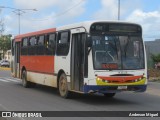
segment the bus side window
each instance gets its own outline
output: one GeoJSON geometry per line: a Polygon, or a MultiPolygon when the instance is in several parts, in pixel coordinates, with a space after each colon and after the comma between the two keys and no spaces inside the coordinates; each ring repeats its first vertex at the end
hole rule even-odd
{"type": "Polygon", "coordinates": [[[36,53],[36,49],[35,45],[37,44],[37,40],[35,36],[34,37],[30,37],[29,44],[30,45],[28,51],[29,55],[35,55],[36,53]]]}
{"type": "Polygon", "coordinates": [[[30,40],[30,46],[35,46],[37,43],[36,37],[31,37],[30,40]]]}
{"type": "Polygon", "coordinates": [[[63,32],[59,32],[58,35],[57,48],[56,53],[58,54],[56,55],[66,56],[68,54],[69,50],[70,36],[70,32],[69,31],[65,31],[63,32]]]}
{"type": "Polygon", "coordinates": [[[28,38],[24,38],[22,39],[21,48],[21,55],[27,55],[28,53],[28,38]]]}
{"type": "Polygon", "coordinates": [[[47,54],[50,55],[54,55],[55,54],[56,44],[56,34],[54,33],[47,35],[47,39],[48,37],[47,42],[47,54]]]}
{"type": "Polygon", "coordinates": [[[37,47],[36,51],[36,54],[39,55],[44,55],[45,41],[45,36],[43,35],[39,36],[37,38],[37,44],[36,49],[37,47]]]}

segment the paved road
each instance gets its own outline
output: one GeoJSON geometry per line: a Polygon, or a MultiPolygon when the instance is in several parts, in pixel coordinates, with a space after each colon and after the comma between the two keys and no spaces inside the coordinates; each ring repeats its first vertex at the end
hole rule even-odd
{"type": "MultiPolygon", "coordinates": [[[[23,88],[20,81],[16,79],[9,76],[9,71],[0,71],[0,111],[4,110],[11,111],[69,111],[122,111],[151,111],[149,110],[156,111],[160,111],[160,83],[149,83],[148,87],[148,91],[144,93],[129,93],[131,92],[121,93],[117,94],[114,98],[110,99],[106,98],[102,96],[92,95],[83,95],[75,94],[75,96],[71,99],[64,99],[60,97],[56,89],[39,85],[34,88],[23,88]]],[[[134,120],[138,119],[149,120],[152,118],[125,118],[127,120],[134,120]]],[[[71,120],[69,119],[78,120],[82,120],[82,118],[54,118],[55,119],[62,119],[67,120],[65,119],[71,120]]],[[[100,119],[105,120],[108,118],[87,118],[85,119],[95,120],[100,119]]],[[[29,120],[29,118],[24,118],[20,120],[29,120]]],[[[124,118],[118,118],[120,120],[124,120],[124,118]]],[[[116,118],[110,118],[110,120],[114,119],[118,119],[116,118]]],[[[47,118],[52,120],[54,119],[52,118],[47,118]]],[[[39,118],[35,120],[41,120],[39,118]]],[[[42,120],[44,119],[43,117],[42,120]]]]}
{"type": "Polygon", "coordinates": [[[9,70],[5,70],[7,71],[3,70],[0,69],[0,77],[11,77],[11,71],[9,70]]]}

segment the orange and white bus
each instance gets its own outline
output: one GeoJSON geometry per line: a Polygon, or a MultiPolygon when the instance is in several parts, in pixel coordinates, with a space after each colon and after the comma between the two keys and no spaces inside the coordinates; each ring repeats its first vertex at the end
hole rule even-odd
{"type": "Polygon", "coordinates": [[[22,85],[25,87],[32,87],[38,84],[54,87],[59,89],[59,92],[62,97],[67,98],[70,94],[70,92],[89,93],[99,93],[103,94],[108,97],[113,97],[117,93],[121,91],[127,91],[144,92],[147,87],[147,73],[146,58],[145,49],[142,37],[142,29],[140,25],[132,23],[124,22],[102,21],[87,21],[82,23],[73,24],[61,27],[43,30],[20,35],[16,36],[12,42],[12,76],[22,79],[22,85]]]}

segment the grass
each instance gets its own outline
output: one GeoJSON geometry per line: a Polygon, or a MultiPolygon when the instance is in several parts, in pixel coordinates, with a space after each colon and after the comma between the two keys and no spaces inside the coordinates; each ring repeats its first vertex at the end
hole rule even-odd
{"type": "Polygon", "coordinates": [[[150,76],[149,81],[154,82],[160,82],[160,77],[151,77],[150,76]]]}
{"type": "Polygon", "coordinates": [[[149,79],[149,81],[156,82],[160,82],[160,70],[158,69],[148,69],[149,79]]]}

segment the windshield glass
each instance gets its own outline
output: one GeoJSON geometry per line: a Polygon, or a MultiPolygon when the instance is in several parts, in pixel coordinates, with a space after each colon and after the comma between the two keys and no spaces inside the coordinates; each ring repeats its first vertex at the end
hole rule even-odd
{"type": "Polygon", "coordinates": [[[144,62],[143,45],[142,40],[140,36],[130,36],[120,35],[122,36],[116,35],[103,35],[99,36],[92,36],[92,48],[93,54],[94,68],[99,70],[108,69],[126,69],[130,70],[137,69],[143,69],[144,67],[144,62]]]}

